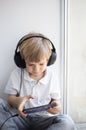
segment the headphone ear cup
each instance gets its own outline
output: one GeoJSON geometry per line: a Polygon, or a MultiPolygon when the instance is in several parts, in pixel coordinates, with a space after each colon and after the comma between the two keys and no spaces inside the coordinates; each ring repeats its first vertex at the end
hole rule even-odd
{"type": "Polygon", "coordinates": [[[16,52],[14,58],[15,64],[19,67],[21,68],[25,68],[26,66],[25,62],[21,57],[20,52],[16,52]]]}
{"type": "Polygon", "coordinates": [[[56,60],[57,56],[56,52],[52,52],[52,53],[49,59],[47,66],[54,64],[54,63],[56,60]]]}

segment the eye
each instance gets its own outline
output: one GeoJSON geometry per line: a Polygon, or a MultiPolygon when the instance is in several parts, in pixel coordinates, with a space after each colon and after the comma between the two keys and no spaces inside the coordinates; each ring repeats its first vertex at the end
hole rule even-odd
{"type": "Polygon", "coordinates": [[[28,66],[33,66],[33,64],[28,64],[28,66]]]}
{"type": "Polygon", "coordinates": [[[40,66],[43,66],[44,64],[45,63],[40,63],[40,66]]]}

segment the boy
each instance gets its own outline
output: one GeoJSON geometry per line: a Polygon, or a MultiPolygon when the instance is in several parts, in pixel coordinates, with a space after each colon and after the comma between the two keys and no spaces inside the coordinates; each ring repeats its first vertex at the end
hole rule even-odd
{"type": "Polygon", "coordinates": [[[3,122],[1,130],[7,130],[7,128],[10,130],[75,130],[73,122],[68,116],[59,114],[61,110],[60,98],[60,88],[59,88],[57,79],[55,73],[48,67],[47,66],[54,64],[54,63],[56,59],[56,52],[55,48],[53,44],[48,38],[41,34],[37,33],[31,33],[27,35],[20,39],[16,49],[14,58],[15,62],[18,67],[12,73],[9,80],[7,85],[5,91],[8,95],[8,103],[11,105],[5,104],[5,106],[2,100],[1,106],[4,106],[5,110],[5,111],[9,109],[11,110],[7,113],[11,113],[12,116],[8,116],[7,120],[4,121],[6,122],[3,122]],[[53,103],[54,102],[58,105],[45,111],[38,112],[30,114],[28,114],[24,113],[23,109],[26,108],[31,108],[53,103]],[[13,113],[17,113],[18,110],[18,115],[13,113]],[[12,123],[10,125],[9,121],[10,122],[12,123]]]}

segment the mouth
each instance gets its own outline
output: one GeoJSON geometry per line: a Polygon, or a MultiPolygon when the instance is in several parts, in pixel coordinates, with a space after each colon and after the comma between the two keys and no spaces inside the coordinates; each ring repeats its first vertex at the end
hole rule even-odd
{"type": "Polygon", "coordinates": [[[33,74],[38,75],[40,73],[37,72],[33,72],[33,74]]]}

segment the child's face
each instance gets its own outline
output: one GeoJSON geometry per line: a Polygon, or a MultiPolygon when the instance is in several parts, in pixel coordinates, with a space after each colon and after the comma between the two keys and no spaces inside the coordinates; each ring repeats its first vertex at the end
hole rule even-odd
{"type": "Polygon", "coordinates": [[[46,69],[47,63],[47,59],[46,58],[44,59],[40,60],[42,61],[36,62],[29,62],[27,63],[26,61],[26,68],[31,77],[33,77],[33,78],[42,76],[44,72],[46,69]]]}

